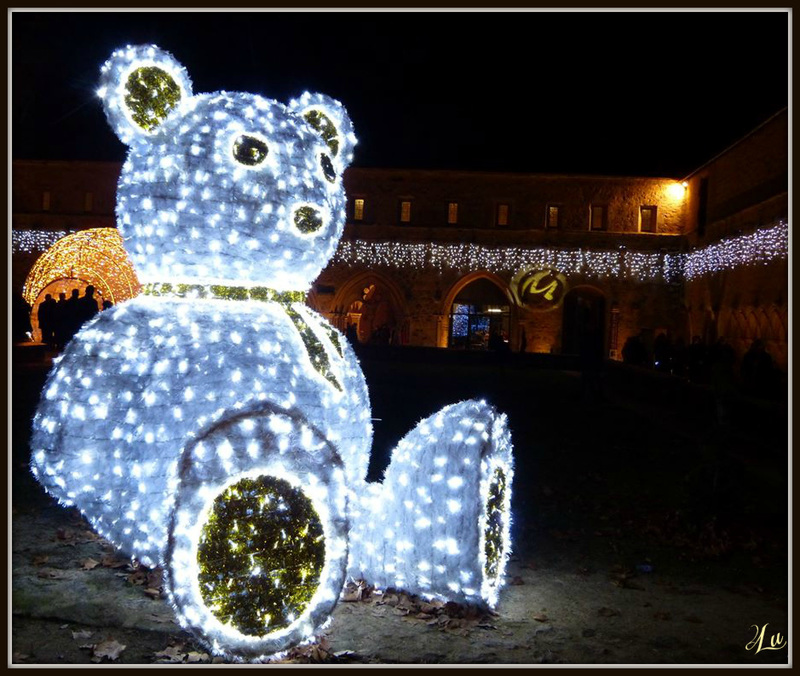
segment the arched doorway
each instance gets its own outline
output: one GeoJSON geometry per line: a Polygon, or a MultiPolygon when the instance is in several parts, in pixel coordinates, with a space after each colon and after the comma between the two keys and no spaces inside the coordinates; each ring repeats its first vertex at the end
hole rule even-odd
{"type": "Polygon", "coordinates": [[[511,303],[507,295],[492,281],[484,277],[479,277],[462,288],[455,296],[450,307],[448,343],[448,347],[455,349],[481,350],[509,348],[511,330],[511,303]]]}
{"type": "Polygon", "coordinates": [[[360,344],[383,344],[402,345],[408,342],[408,328],[399,291],[392,283],[378,275],[370,273],[356,277],[343,286],[335,301],[336,315],[335,322],[342,331],[355,333],[360,344]]]}
{"type": "Polygon", "coordinates": [[[69,296],[73,288],[82,290],[91,283],[95,288],[99,305],[104,299],[116,304],[139,294],[140,284],[123,244],[123,239],[116,228],[93,228],[70,234],[60,239],[37,259],[27,277],[22,294],[32,308],[31,318],[34,340],[42,339],[38,324],[38,307],[48,294],[56,301],[62,292],[69,296]]]}
{"type": "Polygon", "coordinates": [[[605,327],[606,303],[604,294],[597,289],[587,286],[579,286],[569,291],[564,297],[562,333],[562,354],[604,357],[605,353],[606,332],[605,327]]]}

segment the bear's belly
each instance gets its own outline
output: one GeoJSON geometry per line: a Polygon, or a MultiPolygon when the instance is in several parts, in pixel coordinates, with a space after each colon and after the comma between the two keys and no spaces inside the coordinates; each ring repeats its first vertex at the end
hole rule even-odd
{"type": "Polygon", "coordinates": [[[223,419],[263,400],[299,412],[339,449],[350,481],[360,480],[366,472],[371,436],[370,409],[364,378],[350,346],[316,314],[297,304],[288,310],[277,303],[138,297],[100,314],[77,334],[48,378],[34,421],[31,469],[46,489],[61,501],[81,508],[98,532],[149,566],[158,562],[166,539],[165,529],[179,479],[176,465],[186,444],[223,419]]]}

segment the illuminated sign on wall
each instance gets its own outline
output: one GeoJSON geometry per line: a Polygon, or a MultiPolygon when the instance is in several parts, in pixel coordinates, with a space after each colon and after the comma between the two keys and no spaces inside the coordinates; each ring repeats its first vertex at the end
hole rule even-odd
{"type": "Polygon", "coordinates": [[[560,305],[567,290],[567,284],[565,276],[553,269],[531,270],[524,270],[515,277],[511,286],[515,293],[520,304],[530,309],[543,310],[554,308],[560,305]]]}

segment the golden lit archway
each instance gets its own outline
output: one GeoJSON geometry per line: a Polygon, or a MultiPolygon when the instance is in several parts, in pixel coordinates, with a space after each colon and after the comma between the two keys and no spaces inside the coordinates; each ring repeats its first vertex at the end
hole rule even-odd
{"type": "Polygon", "coordinates": [[[33,309],[31,317],[34,333],[38,336],[37,309],[47,292],[57,300],[59,291],[69,293],[72,288],[83,288],[90,284],[95,287],[97,300],[107,300],[115,304],[136,296],[140,290],[140,284],[124,246],[122,238],[116,228],[93,228],[70,234],[60,239],[38,258],[28,274],[23,290],[23,296],[33,309]]]}

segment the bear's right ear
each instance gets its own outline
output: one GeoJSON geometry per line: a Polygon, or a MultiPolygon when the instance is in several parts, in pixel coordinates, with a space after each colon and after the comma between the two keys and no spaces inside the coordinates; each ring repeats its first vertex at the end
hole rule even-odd
{"type": "Polygon", "coordinates": [[[137,138],[144,138],[156,134],[165,120],[179,116],[186,103],[192,96],[191,82],[185,70],[173,56],[153,45],[126,46],[115,51],[101,69],[101,82],[97,93],[103,100],[104,110],[110,125],[122,142],[129,145],[137,138]]]}

